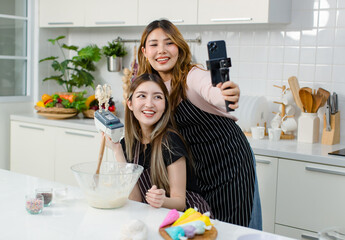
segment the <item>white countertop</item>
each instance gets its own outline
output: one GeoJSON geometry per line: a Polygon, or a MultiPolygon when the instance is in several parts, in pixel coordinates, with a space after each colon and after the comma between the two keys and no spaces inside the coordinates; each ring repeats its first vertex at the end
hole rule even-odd
{"type": "Polygon", "coordinates": [[[324,164],[345,167],[345,157],[339,156],[330,155],[327,153],[344,148],[345,148],[345,144],[326,145],[319,143],[309,144],[311,143],[302,143],[297,141],[296,139],[292,140],[281,140],[274,142],[268,140],[267,136],[263,139],[259,140],[255,140],[251,137],[248,137],[248,140],[255,154],[261,155],[272,156],[280,158],[294,159],[298,160],[324,164]]]}
{"type": "MultiPolygon", "coordinates": [[[[43,209],[43,213],[36,215],[31,215],[25,211],[25,194],[33,191],[38,187],[51,187],[55,189],[66,187],[64,185],[0,169],[0,224],[1,228],[0,235],[0,239],[12,240],[25,239],[42,240],[40,239],[61,240],[82,240],[95,239],[110,240],[119,239],[119,233],[123,225],[134,219],[138,219],[144,222],[148,226],[148,240],[162,239],[158,232],[158,227],[161,223],[169,210],[163,208],[157,209],[145,204],[132,201],[128,201],[124,207],[117,209],[110,209],[106,210],[96,209],[88,206],[81,193],[79,188],[68,186],[68,195],[63,199],[53,199],[52,205],[43,209]]],[[[267,239],[276,240],[274,239],[289,240],[287,238],[272,234],[267,233],[222,222],[216,221],[215,226],[218,232],[218,239],[238,239],[240,236],[242,240],[267,239]]]]}
{"type": "Polygon", "coordinates": [[[84,118],[82,114],[81,113],[74,117],[66,119],[52,120],[54,119],[48,119],[35,113],[31,113],[29,114],[12,115],[11,114],[10,119],[16,121],[22,121],[36,124],[40,124],[49,126],[60,127],[69,128],[88,131],[97,132],[94,121],[94,119],[92,119],[84,118]]]}
{"type": "MultiPolygon", "coordinates": [[[[327,153],[344,148],[345,148],[345,144],[328,145],[324,145],[320,143],[308,144],[310,143],[301,143],[296,140],[282,140],[275,142],[269,141],[267,136],[261,140],[255,140],[250,137],[248,139],[252,147],[255,154],[282,158],[293,159],[336,166],[345,167],[345,157],[330,155],[327,153]]],[[[30,114],[11,115],[11,120],[28,122],[33,123],[46,125],[50,126],[61,127],[83,130],[96,132],[96,130],[93,119],[89,119],[83,118],[82,114],[72,118],[60,120],[53,120],[45,118],[34,113],[30,114]]],[[[123,118],[119,120],[123,122],[123,118]]]]}

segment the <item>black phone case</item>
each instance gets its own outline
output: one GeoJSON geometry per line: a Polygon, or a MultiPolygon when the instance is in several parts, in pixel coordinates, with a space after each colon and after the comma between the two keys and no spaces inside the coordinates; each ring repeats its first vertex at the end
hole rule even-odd
{"type": "MultiPolygon", "coordinates": [[[[217,41],[211,41],[207,44],[209,60],[207,63],[211,74],[212,85],[215,86],[219,83],[224,81],[222,75],[221,76],[220,65],[223,65],[222,66],[222,70],[224,74],[224,65],[225,67],[226,72],[227,70],[227,80],[230,81],[229,71],[226,67],[231,67],[231,60],[227,58],[226,44],[224,40],[219,40],[217,41]],[[220,62],[224,63],[220,64],[220,62]]],[[[227,112],[234,111],[233,109],[229,108],[229,104],[233,103],[225,100],[225,104],[226,110],[227,112]]]]}
{"type": "MultiPolygon", "coordinates": [[[[217,40],[219,41],[211,41],[207,44],[209,60],[226,59],[227,57],[226,46],[225,41],[221,40],[217,40]]],[[[220,71],[217,69],[210,68],[211,73],[211,77],[213,86],[215,86],[220,82],[222,82],[220,71]]]]}

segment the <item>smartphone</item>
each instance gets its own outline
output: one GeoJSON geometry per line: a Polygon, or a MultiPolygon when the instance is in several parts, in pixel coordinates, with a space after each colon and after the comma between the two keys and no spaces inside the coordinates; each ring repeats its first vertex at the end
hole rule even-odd
{"type": "MultiPolygon", "coordinates": [[[[216,41],[212,41],[208,42],[207,46],[208,50],[208,54],[209,58],[210,61],[215,60],[227,59],[226,45],[225,42],[226,41],[220,40],[216,41]]],[[[212,85],[215,86],[220,82],[222,82],[222,78],[219,70],[219,66],[214,67],[214,65],[209,69],[211,73],[212,85]]]]}
{"type": "MultiPolygon", "coordinates": [[[[230,78],[229,67],[231,67],[231,62],[230,58],[227,57],[226,45],[225,41],[221,40],[216,40],[218,41],[212,41],[208,42],[207,47],[208,51],[209,61],[207,61],[208,70],[210,70],[211,76],[212,85],[215,86],[219,83],[222,82],[226,81],[230,81],[230,78]],[[225,78],[224,75],[224,71],[227,73],[225,78]],[[222,77],[221,73],[221,69],[222,69],[223,75],[222,77]]],[[[231,111],[235,111],[233,109],[229,108],[229,104],[231,104],[231,102],[227,101],[225,101],[226,110],[227,112],[231,111]]]]}

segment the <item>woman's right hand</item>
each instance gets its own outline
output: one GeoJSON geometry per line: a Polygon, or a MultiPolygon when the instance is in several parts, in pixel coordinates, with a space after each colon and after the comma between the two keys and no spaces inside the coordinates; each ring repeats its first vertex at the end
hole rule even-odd
{"type": "Polygon", "coordinates": [[[114,152],[119,150],[119,148],[122,148],[120,142],[113,142],[111,138],[112,137],[110,137],[103,132],[101,132],[102,137],[105,136],[106,140],[106,146],[112,150],[114,151],[114,152]]]}

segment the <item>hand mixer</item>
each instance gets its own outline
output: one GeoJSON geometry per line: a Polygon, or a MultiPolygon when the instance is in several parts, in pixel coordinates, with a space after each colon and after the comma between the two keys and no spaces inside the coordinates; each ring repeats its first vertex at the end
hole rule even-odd
{"type": "Polygon", "coordinates": [[[111,138],[113,142],[119,142],[122,137],[123,137],[124,133],[124,126],[120,121],[114,114],[107,110],[108,108],[108,103],[109,99],[111,96],[111,88],[106,83],[104,86],[98,85],[95,91],[95,97],[98,99],[99,103],[99,110],[95,112],[94,116],[95,124],[96,127],[99,132],[101,131],[103,132],[111,138]],[[105,109],[102,109],[103,102],[105,105],[105,109]]]}
{"type": "Polygon", "coordinates": [[[101,131],[105,134],[102,139],[99,155],[98,164],[96,172],[94,175],[94,190],[98,186],[100,170],[105,146],[106,138],[105,140],[105,135],[107,135],[115,142],[119,142],[122,137],[123,137],[124,133],[124,126],[116,116],[108,110],[108,103],[111,96],[111,88],[106,83],[104,86],[98,85],[95,91],[95,98],[97,98],[99,103],[99,110],[95,111],[94,117],[95,125],[99,132],[101,131]],[[105,105],[105,109],[102,108],[103,102],[105,105]]]}

